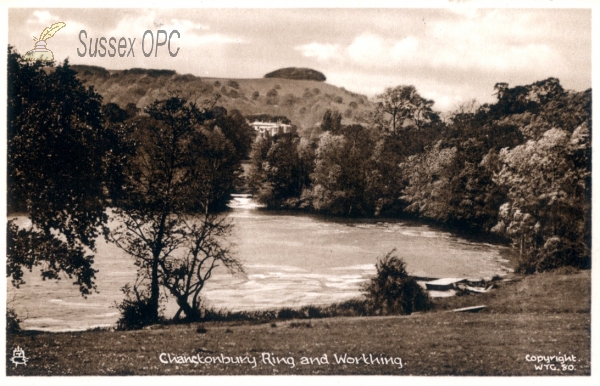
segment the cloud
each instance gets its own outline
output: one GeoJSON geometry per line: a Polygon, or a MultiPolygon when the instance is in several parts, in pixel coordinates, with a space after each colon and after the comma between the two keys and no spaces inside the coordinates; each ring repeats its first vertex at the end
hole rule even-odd
{"type": "Polygon", "coordinates": [[[194,20],[175,18],[164,20],[157,11],[151,11],[137,15],[124,17],[119,23],[114,30],[109,32],[108,35],[113,36],[141,36],[147,30],[155,31],[158,29],[169,31],[177,30],[180,34],[181,38],[177,40],[178,46],[184,46],[193,47],[210,45],[215,46],[244,43],[246,41],[240,37],[231,36],[226,34],[217,32],[204,33],[211,28],[206,24],[194,20]]]}
{"type": "MultiPolygon", "coordinates": [[[[560,54],[557,41],[564,38],[564,33],[559,31],[549,32],[551,22],[534,13],[492,10],[482,10],[475,12],[450,12],[436,18],[430,18],[428,23],[421,28],[411,27],[411,34],[399,39],[391,33],[381,32],[377,34],[370,32],[364,32],[357,35],[352,42],[342,49],[350,63],[371,70],[375,69],[388,70],[400,67],[405,71],[421,71],[425,68],[438,71],[482,71],[501,73],[518,71],[531,73],[540,68],[564,68],[568,58],[560,54]]],[[[402,35],[402,28],[394,32],[402,35]]]]}
{"type": "Polygon", "coordinates": [[[392,58],[398,61],[405,59],[411,59],[417,51],[419,46],[419,41],[415,37],[409,36],[403,40],[396,43],[394,45],[390,50],[392,58]]]}
{"type": "Polygon", "coordinates": [[[37,20],[30,18],[27,21],[28,24],[38,23],[39,24],[47,24],[53,22],[58,21],[59,17],[57,16],[52,15],[50,12],[46,11],[34,11],[33,14],[37,19],[37,20]]]}
{"type": "Polygon", "coordinates": [[[337,56],[338,54],[339,45],[335,44],[325,44],[315,42],[305,45],[297,46],[293,49],[300,51],[305,57],[313,58],[317,58],[317,60],[324,61],[337,56]]]}
{"type": "Polygon", "coordinates": [[[352,60],[360,64],[367,65],[380,65],[389,59],[387,54],[390,50],[386,50],[384,41],[382,37],[369,33],[365,33],[355,38],[353,42],[347,47],[347,53],[352,60]]]}
{"type": "Polygon", "coordinates": [[[397,40],[370,33],[365,33],[356,37],[352,43],[347,47],[346,51],[350,59],[358,64],[370,67],[388,67],[400,64],[400,63],[414,59],[418,52],[419,46],[419,41],[416,37],[408,36],[401,40],[397,40]]]}
{"type": "Polygon", "coordinates": [[[187,20],[171,19],[172,24],[175,25],[179,25],[181,29],[190,30],[207,30],[210,28],[206,25],[192,22],[192,21],[187,20]]]}
{"type": "Polygon", "coordinates": [[[208,45],[213,44],[218,45],[227,44],[244,43],[245,41],[239,38],[231,37],[217,33],[213,34],[197,35],[187,40],[192,40],[192,44],[188,41],[187,45],[197,46],[202,45],[208,45]]]}

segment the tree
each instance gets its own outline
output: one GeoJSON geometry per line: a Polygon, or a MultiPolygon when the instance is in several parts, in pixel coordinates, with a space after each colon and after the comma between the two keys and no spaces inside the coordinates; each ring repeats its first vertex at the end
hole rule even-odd
{"type": "Polygon", "coordinates": [[[368,130],[358,124],[340,128],[340,134],[334,136],[330,131],[323,134],[320,139],[319,145],[315,153],[315,167],[311,178],[313,182],[312,197],[312,202],[315,209],[327,212],[349,216],[356,215],[371,215],[378,210],[376,203],[384,189],[380,183],[382,180],[376,167],[377,161],[374,152],[377,148],[373,146],[374,142],[368,130]]]}
{"type": "Polygon", "coordinates": [[[127,110],[121,109],[120,106],[115,103],[109,103],[102,106],[102,111],[108,122],[113,123],[122,123],[130,117],[127,110]]]}
{"type": "Polygon", "coordinates": [[[95,271],[92,267],[95,241],[106,220],[104,195],[106,168],[104,161],[108,149],[101,111],[101,97],[91,88],[85,88],[77,78],[67,61],[55,68],[53,63],[27,62],[9,46],[8,51],[8,109],[7,113],[8,131],[8,211],[26,211],[31,221],[30,229],[19,229],[13,221],[8,222],[7,274],[16,286],[23,283],[23,270],[41,265],[43,278],[59,279],[61,271],[74,278],[83,296],[94,290],[95,271]]]}
{"type": "Polygon", "coordinates": [[[584,123],[571,132],[559,129],[547,130],[537,142],[532,140],[513,149],[503,149],[500,153],[502,169],[495,178],[497,184],[508,187],[507,202],[500,207],[499,221],[494,230],[512,239],[520,252],[521,260],[520,269],[528,273],[547,270],[563,265],[571,265],[579,267],[590,267],[591,194],[591,168],[590,162],[591,148],[590,133],[588,123],[584,123]]]}
{"type": "Polygon", "coordinates": [[[342,117],[340,113],[336,110],[333,111],[329,109],[327,109],[323,117],[321,124],[321,129],[323,132],[330,131],[334,134],[340,134],[341,129],[342,125],[341,124],[342,117]]]}
{"type": "Polygon", "coordinates": [[[377,271],[375,276],[363,286],[363,290],[367,298],[368,304],[378,313],[385,314],[394,314],[399,313],[406,314],[410,314],[414,311],[418,311],[427,310],[430,306],[430,300],[429,296],[425,291],[413,278],[408,275],[405,262],[400,258],[395,255],[395,248],[377,261],[376,267],[377,271]]]}
{"type": "Polygon", "coordinates": [[[247,158],[253,142],[256,136],[256,132],[250,127],[242,114],[237,110],[232,110],[231,112],[218,116],[214,121],[214,125],[220,128],[224,135],[231,141],[235,148],[235,154],[241,159],[247,158]]]}
{"type": "Polygon", "coordinates": [[[427,124],[439,120],[439,116],[431,109],[435,101],[425,99],[419,95],[414,86],[398,86],[394,88],[386,88],[385,92],[376,96],[377,107],[375,114],[375,123],[383,129],[390,132],[393,135],[397,135],[403,127],[414,127],[419,131],[427,124]]]}
{"type": "Polygon", "coordinates": [[[272,207],[279,207],[297,204],[301,194],[310,184],[310,175],[314,158],[313,152],[309,142],[305,139],[301,139],[295,134],[287,133],[270,137],[260,138],[254,145],[251,157],[251,164],[249,176],[249,186],[251,191],[260,202],[272,207]]]}
{"type": "Polygon", "coordinates": [[[215,267],[221,264],[231,271],[241,270],[241,266],[224,244],[231,225],[212,213],[213,204],[227,196],[239,171],[239,159],[234,146],[218,127],[204,124],[213,116],[211,111],[199,108],[176,94],[165,100],[156,101],[145,110],[152,120],[143,128],[146,139],[137,149],[136,155],[127,166],[126,193],[114,211],[114,219],[118,225],[111,231],[109,238],[119,247],[134,257],[143,277],[149,281],[149,303],[152,314],[147,318],[148,322],[156,322],[159,317],[159,300],[161,286],[174,296],[180,309],[177,318],[183,311],[190,320],[199,318],[200,292],[215,267]]]}
{"type": "Polygon", "coordinates": [[[456,147],[448,148],[443,148],[441,140],[426,152],[410,156],[401,166],[406,179],[408,183],[401,198],[409,203],[405,210],[442,222],[448,221],[451,210],[451,180],[456,171],[456,159],[457,151],[456,147]]]}

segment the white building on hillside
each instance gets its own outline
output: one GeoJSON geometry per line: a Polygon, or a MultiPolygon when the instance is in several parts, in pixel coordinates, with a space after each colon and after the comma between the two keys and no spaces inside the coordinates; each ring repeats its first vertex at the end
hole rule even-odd
{"type": "Polygon", "coordinates": [[[249,124],[254,130],[258,132],[258,137],[265,137],[267,132],[272,136],[278,134],[291,132],[292,125],[285,124],[280,121],[276,123],[269,122],[256,121],[249,124]]]}

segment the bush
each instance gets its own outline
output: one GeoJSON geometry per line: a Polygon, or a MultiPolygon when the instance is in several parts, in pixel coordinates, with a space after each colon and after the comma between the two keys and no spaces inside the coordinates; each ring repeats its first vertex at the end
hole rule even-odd
{"type": "Polygon", "coordinates": [[[297,99],[292,93],[287,93],[283,98],[283,105],[288,106],[292,106],[296,103],[297,99]]]}
{"type": "Polygon", "coordinates": [[[573,242],[567,239],[555,236],[549,238],[541,248],[533,251],[518,262],[516,271],[519,273],[530,274],[537,272],[542,272],[556,269],[560,267],[567,266],[582,269],[591,269],[591,263],[587,246],[581,243],[573,242]]]}
{"type": "Polygon", "coordinates": [[[21,327],[20,325],[22,321],[19,319],[14,309],[10,308],[7,308],[6,315],[6,331],[7,335],[9,334],[13,334],[17,333],[21,331],[21,327]]]}
{"type": "Polygon", "coordinates": [[[406,271],[406,263],[401,259],[394,255],[396,250],[394,249],[376,263],[377,273],[370,281],[364,285],[363,290],[366,294],[368,306],[377,314],[410,314],[414,311],[428,310],[431,306],[431,301],[427,293],[414,279],[410,277],[406,271]]]}
{"type": "Polygon", "coordinates": [[[230,87],[235,89],[239,89],[240,87],[238,83],[239,82],[233,81],[235,80],[231,80],[228,82],[228,86],[230,86],[230,87]]]}
{"type": "Polygon", "coordinates": [[[258,99],[260,95],[259,91],[254,91],[252,94],[252,99],[254,100],[258,99]]]}
{"type": "Polygon", "coordinates": [[[268,96],[266,97],[274,97],[278,96],[278,93],[276,89],[272,89],[268,91],[266,95],[268,96]]]}
{"type": "Polygon", "coordinates": [[[117,322],[117,328],[121,330],[130,330],[139,329],[157,322],[156,320],[152,320],[153,308],[150,299],[150,290],[144,290],[140,292],[136,286],[131,287],[128,283],[122,288],[122,292],[125,294],[125,298],[120,304],[116,304],[116,308],[120,311],[121,317],[117,322]]]}

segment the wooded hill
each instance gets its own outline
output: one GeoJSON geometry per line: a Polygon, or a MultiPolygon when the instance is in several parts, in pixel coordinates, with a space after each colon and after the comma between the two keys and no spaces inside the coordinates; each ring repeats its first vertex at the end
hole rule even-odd
{"type": "Polygon", "coordinates": [[[320,123],[327,109],[339,111],[343,118],[342,124],[363,123],[373,106],[367,97],[320,81],[276,78],[244,79],[212,78],[202,78],[189,74],[182,75],[170,70],[137,69],[123,70],[109,70],[95,66],[73,65],[72,69],[78,72],[78,78],[87,86],[94,86],[95,90],[103,97],[103,103],[115,103],[123,108],[130,103],[134,103],[139,108],[143,108],[157,99],[164,98],[169,91],[180,90],[191,100],[203,101],[219,94],[220,98],[217,104],[229,110],[237,109],[244,115],[265,114],[288,117],[301,134],[309,136],[312,128],[320,123]]]}

